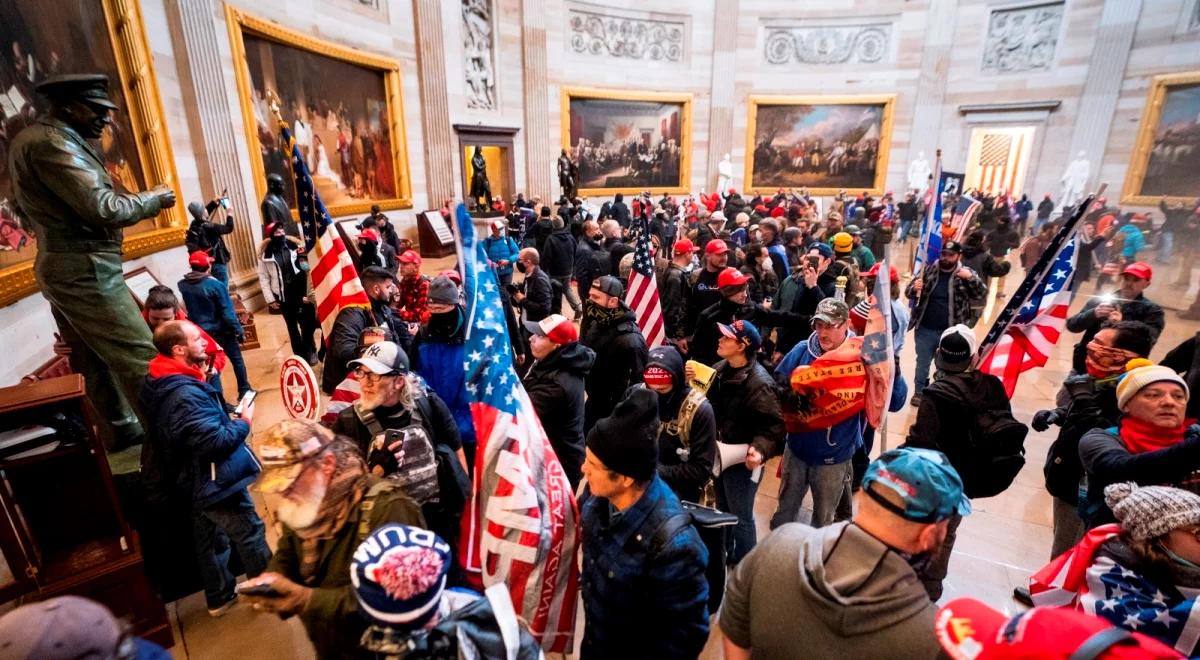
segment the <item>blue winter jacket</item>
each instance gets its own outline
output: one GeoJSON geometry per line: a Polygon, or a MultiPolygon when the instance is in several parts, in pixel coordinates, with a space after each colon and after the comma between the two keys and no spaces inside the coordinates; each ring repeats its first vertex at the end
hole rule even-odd
{"type": "Polygon", "coordinates": [[[191,272],[177,283],[189,319],[218,341],[231,337],[242,338],[244,334],[242,327],[235,313],[227,286],[219,280],[206,274],[191,272]]]}
{"type": "MultiPolygon", "coordinates": [[[[795,433],[788,433],[786,437],[787,445],[795,457],[809,465],[835,465],[850,460],[856,448],[861,444],[866,416],[861,412],[825,430],[795,433]]],[[[780,361],[773,374],[776,381],[781,387],[790,388],[790,376],[796,367],[810,364],[823,353],[815,332],[808,339],[795,345],[780,361]]],[[[855,336],[851,330],[847,336],[855,336]]]]}
{"type": "Polygon", "coordinates": [[[701,652],[709,635],[707,566],[709,553],[694,527],[688,525],[661,544],[658,553],[650,556],[651,544],[657,530],[682,509],[679,500],[662,479],[655,474],[639,501],[617,516],[608,500],[584,492],[581,513],[583,545],[582,595],[585,609],[584,636],[580,653],[581,660],[651,658],[658,660],[695,659],[701,652]]]}
{"type": "Polygon", "coordinates": [[[490,236],[484,239],[483,243],[488,259],[493,262],[504,260],[509,261],[508,265],[494,267],[498,276],[511,275],[519,252],[516,242],[509,236],[494,237],[490,236]]]}
{"type": "Polygon", "coordinates": [[[1131,222],[1122,226],[1119,231],[1124,235],[1124,240],[1122,256],[1129,260],[1135,260],[1138,252],[1142,251],[1146,246],[1145,238],[1141,230],[1131,222]]]}
{"type": "Polygon", "coordinates": [[[202,508],[218,502],[252,484],[261,470],[259,463],[245,443],[251,428],[245,420],[229,418],[220,392],[207,383],[189,375],[172,374],[158,378],[147,376],[139,394],[140,406],[147,416],[149,441],[154,443],[164,475],[168,480],[173,476],[180,491],[191,496],[194,507],[202,508]]]}
{"type": "Polygon", "coordinates": [[[470,402],[466,388],[466,373],[461,366],[466,362],[464,346],[461,336],[451,341],[446,341],[430,338],[424,329],[415,342],[415,370],[426,382],[427,386],[443,400],[450,411],[458,428],[462,444],[475,446],[476,438],[470,408],[470,402]]]}

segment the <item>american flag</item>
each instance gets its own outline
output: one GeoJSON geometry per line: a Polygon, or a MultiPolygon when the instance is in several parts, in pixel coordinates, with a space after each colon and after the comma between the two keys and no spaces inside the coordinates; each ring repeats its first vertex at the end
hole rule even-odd
{"type": "Polygon", "coordinates": [[[1031,576],[1030,592],[1036,606],[1073,606],[1090,615],[1100,617],[1119,627],[1147,635],[1169,644],[1184,655],[1192,656],[1200,639],[1200,606],[1195,589],[1183,589],[1169,595],[1142,575],[1107,556],[1097,554],[1100,545],[1119,534],[1119,525],[1114,524],[1098,527],[1088,532],[1083,541],[1031,576]]]}
{"type": "Polygon", "coordinates": [[[644,217],[639,223],[636,237],[633,263],[624,302],[634,311],[638,325],[646,339],[647,349],[665,344],[665,331],[654,267],[653,259],[650,253],[649,228],[648,222],[644,217]]]}
{"type": "Polygon", "coordinates": [[[326,338],[330,337],[335,320],[342,309],[353,307],[370,307],[370,302],[362,286],[350,255],[337,231],[332,229],[332,221],[315,187],[304,159],[285,122],[280,120],[282,137],[292,154],[292,164],[301,225],[305,234],[306,250],[309,256],[311,284],[315,297],[316,314],[326,338]]]}
{"type": "Polygon", "coordinates": [[[968,195],[964,194],[959,198],[952,215],[951,226],[955,229],[954,240],[960,242],[964,240],[966,233],[975,214],[979,211],[982,206],[981,202],[968,195]]]}
{"type": "Polygon", "coordinates": [[[998,192],[1002,190],[1011,192],[1017,184],[1017,165],[1025,148],[1025,134],[1010,135],[999,133],[989,133],[984,135],[980,149],[978,163],[980,167],[979,188],[988,193],[998,192]]]}
{"type": "Polygon", "coordinates": [[[945,182],[942,172],[942,161],[939,149],[933,174],[936,186],[929,191],[926,200],[927,215],[922,223],[919,243],[912,270],[914,277],[919,276],[926,264],[932,263],[938,259],[940,255],[942,240],[941,232],[942,198],[945,182]]]}
{"type": "Polygon", "coordinates": [[[862,360],[867,370],[866,411],[868,423],[874,428],[879,428],[887,412],[891,397],[895,365],[894,361],[892,305],[890,290],[889,267],[886,258],[880,263],[873,293],[874,301],[868,313],[862,348],[862,360]]]}
{"type": "Polygon", "coordinates": [[[1075,267],[1076,243],[1072,236],[1080,214],[1077,213],[1059,232],[1048,246],[1046,251],[1030,271],[983,341],[980,350],[980,371],[997,376],[1002,380],[1009,397],[1013,395],[1019,375],[1027,370],[1044,365],[1065,326],[1067,313],[1073,294],[1070,286],[1075,267]]]}
{"type": "Polygon", "coordinates": [[[463,368],[477,440],[471,498],[464,513],[459,563],[486,587],[502,582],[507,586],[515,608],[546,651],[564,653],[572,649],[578,585],[577,548],[579,542],[578,509],[565,473],[549,442],[529,398],[514,370],[513,355],[497,281],[482,244],[477,242],[471,217],[461,203],[456,210],[462,252],[460,256],[468,317],[463,368]]]}

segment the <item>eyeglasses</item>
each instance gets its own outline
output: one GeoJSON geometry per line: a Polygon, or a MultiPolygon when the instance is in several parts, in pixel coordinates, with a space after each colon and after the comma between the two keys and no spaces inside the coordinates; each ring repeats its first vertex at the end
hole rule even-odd
{"type": "Polygon", "coordinates": [[[360,368],[355,369],[354,374],[357,380],[373,385],[379,382],[381,379],[389,377],[394,377],[395,374],[378,374],[366,369],[360,367],[360,368]]]}

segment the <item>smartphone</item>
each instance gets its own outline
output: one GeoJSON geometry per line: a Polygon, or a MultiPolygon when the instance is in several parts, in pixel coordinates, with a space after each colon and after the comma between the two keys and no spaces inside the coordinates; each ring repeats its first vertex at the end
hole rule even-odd
{"type": "Polygon", "coordinates": [[[234,415],[237,417],[241,417],[245,409],[253,403],[257,395],[256,390],[249,390],[242,398],[239,402],[234,411],[234,415]]]}
{"type": "Polygon", "coordinates": [[[226,209],[228,210],[230,207],[230,200],[226,197],[222,197],[220,201],[221,206],[226,209]]]}
{"type": "Polygon", "coordinates": [[[807,257],[808,266],[815,270],[819,268],[820,260],[820,256],[811,256],[811,255],[807,257]]]}
{"type": "Polygon", "coordinates": [[[261,583],[247,586],[247,583],[240,583],[236,585],[235,590],[238,594],[249,596],[253,596],[271,598],[279,598],[285,595],[274,589],[273,585],[269,583],[261,583]]]}

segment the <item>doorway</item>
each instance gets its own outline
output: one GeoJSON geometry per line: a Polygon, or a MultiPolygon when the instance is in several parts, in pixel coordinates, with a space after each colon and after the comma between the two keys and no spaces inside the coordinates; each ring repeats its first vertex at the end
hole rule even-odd
{"type": "Polygon", "coordinates": [[[988,127],[972,129],[969,149],[965,184],[967,188],[994,195],[1007,193],[1014,198],[1019,198],[1023,191],[1030,155],[1033,149],[1036,126],[1018,126],[1014,127],[988,127]]]}

